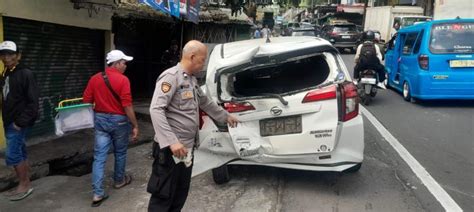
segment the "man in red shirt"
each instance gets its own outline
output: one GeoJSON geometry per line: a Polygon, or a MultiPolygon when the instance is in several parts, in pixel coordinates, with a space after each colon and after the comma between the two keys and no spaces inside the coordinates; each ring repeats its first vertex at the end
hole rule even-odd
{"type": "Polygon", "coordinates": [[[92,176],[93,194],[92,207],[98,207],[102,202],[108,198],[103,187],[104,171],[108,150],[112,144],[114,148],[115,163],[114,178],[115,183],[114,188],[121,188],[131,183],[132,179],[130,175],[125,175],[125,169],[130,130],[130,121],[132,126],[132,141],[136,140],[138,133],[138,126],[132,104],[132,99],[130,87],[130,83],[127,77],[123,74],[127,67],[126,62],[133,60],[133,57],[128,56],[119,50],[113,50],[107,54],[107,62],[108,66],[104,72],[98,73],[92,76],[83,95],[83,101],[86,103],[91,103],[95,104],[94,110],[95,112],[95,134],[94,157],[92,176]]]}

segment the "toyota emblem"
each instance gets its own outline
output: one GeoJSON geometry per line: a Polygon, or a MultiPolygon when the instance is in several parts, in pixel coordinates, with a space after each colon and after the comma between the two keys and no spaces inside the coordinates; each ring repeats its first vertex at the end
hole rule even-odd
{"type": "Polygon", "coordinates": [[[274,106],[276,107],[272,107],[270,110],[270,113],[275,116],[278,116],[282,114],[282,109],[278,108],[280,107],[274,106]]]}

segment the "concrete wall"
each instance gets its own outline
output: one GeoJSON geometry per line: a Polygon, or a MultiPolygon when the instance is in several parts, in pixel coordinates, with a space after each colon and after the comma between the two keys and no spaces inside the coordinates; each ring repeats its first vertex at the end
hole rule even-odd
{"type": "MultiPolygon", "coordinates": [[[[2,119],[1,107],[0,108],[0,151],[5,148],[6,145],[5,140],[3,124],[2,119]]],[[[0,42],[4,41],[3,40],[3,20],[1,12],[0,14],[0,42]]],[[[3,73],[4,66],[1,60],[0,62],[0,73],[3,73]]],[[[0,98],[0,103],[2,100],[4,98],[0,98]]],[[[1,106],[1,103],[0,104],[1,106]]]]}
{"type": "Polygon", "coordinates": [[[86,9],[77,10],[73,8],[73,4],[68,0],[0,0],[0,13],[4,16],[21,18],[26,19],[46,22],[72,26],[75,26],[87,28],[107,30],[111,30],[112,22],[112,11],[107,8],[100,8],[97,13],[91,10],[90,12],[86,9]]]}

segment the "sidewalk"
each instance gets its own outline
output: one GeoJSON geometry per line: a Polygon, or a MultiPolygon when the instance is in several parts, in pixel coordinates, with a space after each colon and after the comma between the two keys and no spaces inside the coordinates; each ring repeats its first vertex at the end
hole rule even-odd
{"type": "Polygon", "coordinates": [[[30,212],[35,211],[108,211],[147,211],[149,195],[146,191],[147,181],[151,173],[151,169],[152,159],[148,157],[151,147],[151,143],[147,143],[129,149],[127,161],[126,172],[133,175],[133,182],[122,189],[117,190],[112,188],[113,154],[109,155],[106,167],[106,180],[104,184],[106,192],[110,197],[99,208],[93,208],[90,206],[92,198],[91,173],[80,177],[64,176],[48,176],[32,182],[35,189],[32,195],[21,201],[17,202],[13,202],[4,197],[3,192],[0,196],[0,211],[30,212]]]}
{"type": "MultiPolygon", "coordinates": [[[[47,176],[54,175],[76,175],[79,173],[90,172],[90,166],[92,162],[93,154],[94,134],[93,129],[83,130],[57,138],[50,136],[54,139],[44,142],[27,145],[28,158],[31,168],[31,179],[34,180],[47,176]]],[[[147,109],[148,105],[147,101],[142,101],[135,104],[136,111],[140,132],[137,144],[132,144],[129,146],[134,146],[148,142],[153,141],[154,132],[147,109]]],[[[16,178],[14,174],[13,169],[6,166],[4,155],[0,155],[0,191],[4,191],[14,186],[16,178]]]]}

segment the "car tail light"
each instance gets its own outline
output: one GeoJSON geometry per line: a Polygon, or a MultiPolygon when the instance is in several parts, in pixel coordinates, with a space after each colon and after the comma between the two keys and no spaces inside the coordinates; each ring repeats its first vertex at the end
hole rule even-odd
{"type": "Polygon", "coordinates": [[[421,69],[428,70],[429,64],[429,57],[426,55],[420,55],[418,58],[418,62],[421,69]]]}
{"type": "Polygon", "coordinates": [[[243,102],[237,103],[230,102],[228,103],[224,103],[224,108],[230,113],[242,112],[251,110],[255,110],[254,106],[251,104],[247,102],[243,102]]]}
{"type": "Polygon", "coordinates": [[[327,87],[315,90],[308,93],[307,93],[302,102],[303,103],[319,101],[331,99],[335,99],[336,97],[336,87],[335,85],[333,86],[327,87]]]}
{"type": "Polygon", "coordinates": [[[338,33],[336,32],[330,32],[330,36],[334,37],[338,35],[338,33]]]}
{"type": "Polygon", "coordinates": [[[343,114],[342,119],[344,122],[352,119],[356,117],[359,113],[359,99],[357,91],[357,87],[352,83],[348,83],[343,85],[342,86],[342,91],[343,89],[342,96],[343,114]]]}

